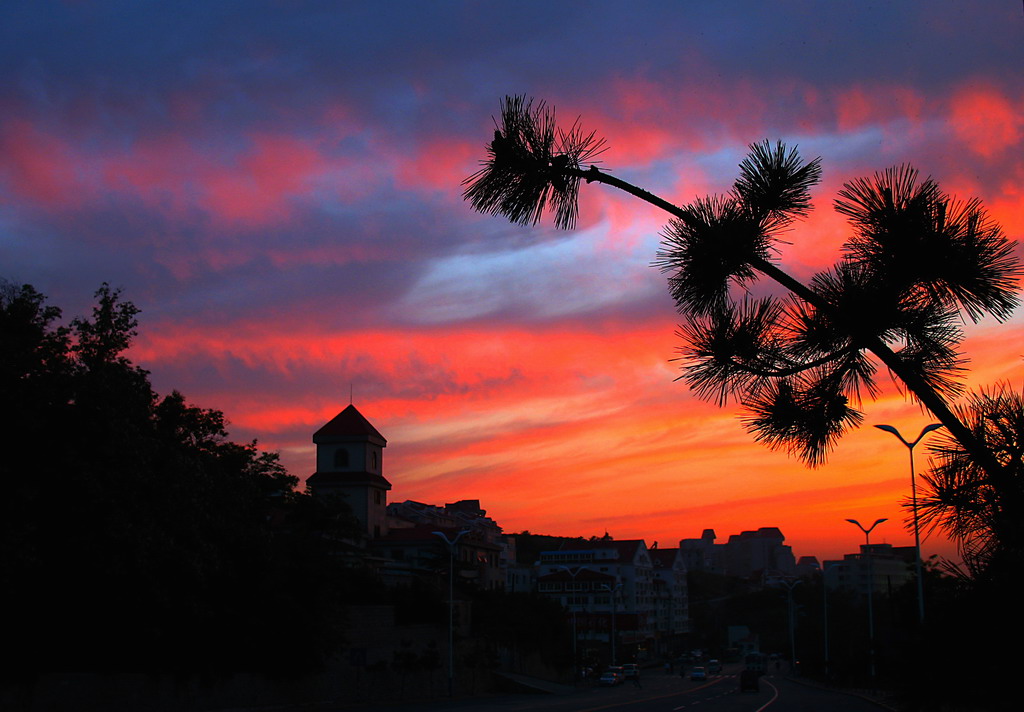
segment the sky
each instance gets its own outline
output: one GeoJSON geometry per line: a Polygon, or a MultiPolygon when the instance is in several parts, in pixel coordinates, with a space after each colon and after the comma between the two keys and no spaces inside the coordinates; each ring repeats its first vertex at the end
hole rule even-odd
{"type": "MultiPolygon", "coordinates": [[[[907,450],[871,423],[892,423],[911,439],[932,419],[888,384],[878,401],[865,403],[865,427],[845,437],[824,466],[814,469],[751,441],[734,409],[699,401],[678,381],[676,314],[662,274],[652,266],[666,214],[602,185],[583,186],[578,228],[523,227],[471,211],[460,182],[480,166],[502,96],[521,93],[548,102],[566,125],[576,120],[608,141],[602,167],[677,204],[729,189],[750,143],[782,140],[824,164],[811,216],[790,233],[780,264],[803,280],[834,262],[849,230],[830,205],[844,182],[908,162],[957,197],[979,197],[1012,239],[1024,235],[1024,15],[1020,0],[871,2],[862,0],[755,2],[290,2],[201,0],[174,3],[13,1],[0,4],[0,279],[33,285],[70,317],[90,312],[94,290],[107,281],[141,309],[139,337],[129,353],[163,394],[177,388],[193,404],[226,412],[233,440],[257,440],[303,480],[314,470],[313,432],[352,401],[389,441],[383,461],[392,499],[442,503],[475,498],[506,531],[642,539],[666,548],[712,527],[721,541],[744,530],[777,525],[796,554],[832,558],[857,549],[863,535],[844,519],[887,519],[872,541],[911,545],[903,507],[911,491],[907,450]]],[[[1024,383],[1024,314],[966,327],[971,386],[1024,383]]],[[[948,540],[930,533],[924,554],[955,555],[948,540]]]]}

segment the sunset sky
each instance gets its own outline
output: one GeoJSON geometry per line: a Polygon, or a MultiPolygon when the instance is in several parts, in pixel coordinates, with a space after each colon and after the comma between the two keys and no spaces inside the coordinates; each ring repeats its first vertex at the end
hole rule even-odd
{"type": "MultiPolygon", "coordinates": [[[[1024,236],[1024,16],[1020,0],[868,2],[266,2],[34,2],[0,4],[0,278],[34,285],[70,317],[88,312],[94,290],[106,280],[141,308],[141,334],[130,354],[162,394],[178,388],[193,404],[225,411],[234,440],[258,439],[303,480],[314,470],[311,434],[348,404],[351,387],[355,405],[389,441],[383,460],[393,499],[438,503],[477,498],[506,531],[644,539],[666,547],[713,527],[721,539],[744,530],[778,525],[797,554],[832,558],[855,549],[864,537],[843,519],[889,518],[872,540],[912,544],[900,507],[910,490],[906,449],[872,423],[890,423],[912,438],[932,419],[892,388],[866,408],[866,427],[845,438],[826,465],[815,470],[752,442],[731,409],[697,401],[676,378],[677,318],[662,275],[651,266],[666,215],[601,185],[583,186],[578,229],[526,228],[476,213],[461,199],[461,181],[478,168],[504,94],[534,95],[609,140],[601,166],[678,204],[730,188],[749,143],[779,138],[824,163],[814,213],[791,233],[781,263],[801,279],[831,264],[848,232],[830,204],[843,182],[908,162],[953,194],[980,198],[1013,239],[1024,236]]],[[[970,384],[1024,383],[1023,309],[1007,323],[969,326],[970,384]]],[[[924,553],[953,553],[943,538],[930,536],[924,553]]]]}

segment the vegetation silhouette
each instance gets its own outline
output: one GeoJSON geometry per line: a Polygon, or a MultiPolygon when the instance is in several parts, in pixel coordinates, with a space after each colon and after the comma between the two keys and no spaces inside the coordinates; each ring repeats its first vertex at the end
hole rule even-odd
{"type": "Polygon", "coordinates": [[[229,440],[222,412],[193,406],[177,391],[161,398],[153,391],[147,373],[123,355],[137,333],[137,308],[105,283],[98,291],[92,316],[60,325],[61,312],[30,286],[0,285],[0,400],[5,403],[2,426],[4,499],[0,500],[3,550],[0,584],[19,615],[11,617],[4,637],[17,659],[7,673],[74,671],[296,672],[317,668],[344,636],[344,605],[367,589],[357,572],[340,570],[323,542],[352,533],[355,521],[344,503],[321,502],[295,490],[298,480],[286,472],[275,454],[229,440]]]}
{"type": "MultiPolygon", "coordinates": [[[[192,709],[229,692],[237,673],[254,674],[278,694],[322,694],[315,678],[344,673],[366,683],[358,694],[388,700],[437,695],[447,623],[447,573],[443,565],[416,574],[404,585],[386,586],[374,568],[357,556],[363,531],[343,498],[315,497],[295,489],[299,479],[287,473],[275,454],[229,440],[224,413],[191,405],[179,391],[162,397],[154,392],[147,373],[124,355],[138,333],[137,308],[105,283],[97,292],[93,313],[61,324],[61,311],[31,286],[0,282],[0,401],[7,405],[0,416],[1,473],[6,491],[0,502],[0,584],[10,608],[3,639],[12,658],[0,674],[0,704],[32,710],[35,702],[57,709],[135,709],[132,684],[114,679],[145,678],[152,693],[169,679],[181,687],[159,693],[169,709],[192,709]],[[386,655],[351,663],[353,651],[366,653],[365,622],[354,619],[382,606],[393,611],[394,630],[375,631],[382,636],[423,628],[426,632],[416,645],[406,639],[386,655]],[[428,679],[427,690],[414,685],[428,679]]],[[[472,629],[458,631],[459,660],[475,693],[490,685],[499,659],[512,659],[520,672],[535,669],[567,673],[567,624],[558,604],[534,595],[484,591],[470,579],[456,581],[456,598],[471,608],[472,629]]],[[[358,686],[339,692],[352,703],[358,686]]]]}
{"type": "MultiPolygon", "coordinates": [[[[834,208],[849,219],[853,232],[836,264],[803,284],[778,264],[787,231],[811,209],[810,189],[820,180],[820,159],[804,160],[796,149],[767,141],[751,145],[731,191],[678,206],[614,176],[590,161],[607,149],[604,140],[582,130],[578,119],[567,132],[558,129],[553,108],[521,96],[505,97],[482,167],[464,181],[464,196],[476,210],[533,226],[550,210],[558,228],[574,227],[581,183],[601,183],[620,189],[667,212],[670,217],[654,264],[667,274],[669,290],[682,317],[681,377],[697,396],[723,406],[734,401],[744,410],[743,424],[757,441],[786,450],[811,466],[821,466],[841,436],[863,422],[862,399],[877,396],[879,367],[884,365],[899,387],[934,414],[949,433],[948,453],[959,452],[956,461],[970,460],[979,489],[996,493],[999,501],[985,520],[992,539],[1020,549],[1024,508],[1019,455],[1009,464],[984,430],[973,426],[972,406],[956,409],[950,404],[963,393],[962,322],[990,316],[1004,321],[1018,304],[1017,287],[1022,271],[1012,243],[976,199],[958,200],[941,191],[937,183],[906,164],[844,184],[834,208]],[[767,279],[786,290],[785,296],[750,297],[754,285],[767,279]]],[[[960,537],[966,530],[950,526],[951,517],[934,516],[931,521],[960,537]]],[[[948,487],[935,497],[956,506],[948,487]]],[[[960,540],[966,556],[982,550],[960,540]]]]}
{"type": "Polygon", "coordinates": [[[1007,384],[974,394],[964,403],[963,323],[990,316],[1004,322],[1017,305],[1021,265],[1011,242],[977,199],[959,200],[943,192],[936,182],[906,164],[846,183],[833,204],[853,230],[835,264],[802,283],[779,266],[787,231],[811,209],[810,189],[820,181],[820,159],[804,160],[796,149],[767,141],[751,145],[731,191],[678,206],[610,174],[592,160],[607,149],[604,140],[582,130],[579,120],[562,132],[549,105],[519,96],[505,97],[480,169],[464,181],[464,197],[476,210],[533,226],[550,210],[558,227],[571,230],[578,216],[577,201],[582,184],[601,183],[623,191],[665,211],[670,217],[654,264],[667,274],[669,290],[684,321],[679,328],[681,378],[698,397],[724,406],[734,402],[744,411],[742,421],[755,440],[798,457],[809,466],[820,466],[843,434],[863,423],[862,402],[879,394],[878,371],[883,366],[899,388],[934,415],[946,429],[932,441],[934,471],[924,475],[925,489],[918,511],[927,526],[941,528],[957,542],[967,568],[958,588],[945,586],[925,625],[900,642],[907,664],[904,695],[914,710],[961,704],[1006,710],[1015,674],[1012,655],[999,655],[996,641],[1018,637],[1024,632],[1024,614],[1015,598],[1024,554],[1024,402],[1007,384]],[[986,689],[947,675],[957,660],[986,653],[992,658],[986,689]],[[767,281],[784,296],[752,297],[753,287],[767,281]]]}

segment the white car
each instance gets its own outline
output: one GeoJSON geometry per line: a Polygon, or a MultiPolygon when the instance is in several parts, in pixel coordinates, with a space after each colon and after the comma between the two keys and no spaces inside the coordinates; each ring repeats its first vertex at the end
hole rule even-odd
{"type": "Polygon", "coordinates": [[[612,671],[605,671],[601,676],[598,683],[603,686],[615,686],[623,683],[624,677],[619,673],[612,671]]]}

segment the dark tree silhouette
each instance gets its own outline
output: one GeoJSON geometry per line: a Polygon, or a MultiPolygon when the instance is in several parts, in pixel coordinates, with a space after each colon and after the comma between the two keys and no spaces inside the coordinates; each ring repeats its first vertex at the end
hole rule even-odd
{"type": "MultiPolygon", "coordinates": [[[[680,328],[682,378],[699,397],[722,405],[736,401],[744,411],[743,423],[757,441],[789,451],[813,467],[821,464],[842,435],[863,421],[862,398],[877,395],[879,366],[886,368],[897,384],[935,415],[965,454],[1015,512],[1022,512],[1017,469],[1006,465],[979,432],[949,405],[962,391],[961,323],[989,315],[1004,321],[1019,302],[1015,289],[1022,270],[1011,243],[975,199],[960,201],[942,192],[936,182],[905,165],[847,183],[835,202],[835,209],[848,218],[853,232],[836,264],[804,284],[782,269],[779,258],[787,229],[811,210],[810,190],[820,179],[820,159],[804,161],[795,148],[767,141],[752,145],[731,191],[678,206],[613,176],[588,161],[605,149],[604,141],[582,131],[577,120],[568,132],[559,131],[552,108],[521,97],[506,97],[482,169],[466,179],[464,196],[475,209],[527,225],[536,224],[549,207],[559,228],[573,227],[580,184],[598,182],[620,189],[666,211],[671,216],[655,264],[668,274],[669,290],[684,321],[680,328]],[[784,296],[750,297],[751,287],[767,279],[786,289],[784,296]]],[[[1001,517],[995,527],[1020,527],[1001,517]]]]}
{"type": "Polygon", "coordinates": [[[13,612],[5,629],[5,641],[16,661],[4,672],[165,670],[216,672],[239,670],[301,671],[314,667],[339,646],[343,632],[343,603],[354,595],[352,577],[340,568],[323,542],[350,533],[348,508],[320,502],[293,490],[298,481],[284,470],[275,454],[229,440],[223,413],[190,405],[179,392],[160,398],[152,389],[146,372],[124,355],[137,331],[137,309],[106,284],[99,289],[93,314],[60,326],[61,312],[31,287],[0,283],[0,446],[4,495],[0,500],[0,585],[13,612]]]}
{"type": "Polygon", "coordinates": [[[974,577],[1019,571],[1019,562],[1024,560],[1024,537],[1019,535],[1024,513],[1016,507],[1024,498],[1024,396],[1014,392],[1004,383],[993,388],[971,396],[967,403],[957,408],[957,412],[979,440],[985,443],[1004,467],[1014,488],[1011,492],[997,486],[959,442],[947,436],[938,438],[929,448],[933,456],[933,469],[923,476],[923,494],[919,503],[920,519],[925,526],[938,528],[950,534],[960,545],[960,550],[969,573],[974,577]],[[1008,531],[1016,532],[1017,536],[1007,535],[1008,531]]]}

